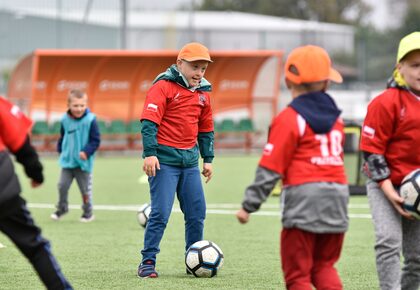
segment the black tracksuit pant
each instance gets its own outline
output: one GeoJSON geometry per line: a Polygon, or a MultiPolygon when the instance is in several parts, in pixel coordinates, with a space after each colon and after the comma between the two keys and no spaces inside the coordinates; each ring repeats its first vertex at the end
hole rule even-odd
{"type": "Polygon", "coordinates": [[[48,240],[44,239],[41,235],[41,229],[36,226],[26,206],[25,200],[19,196],[17,196],[0,205],[0,230],[10,238],[31,263],[47,289],[72,289],[72,287],[63,275],[59,266],[50,249],[50,244],[48,240]]]}

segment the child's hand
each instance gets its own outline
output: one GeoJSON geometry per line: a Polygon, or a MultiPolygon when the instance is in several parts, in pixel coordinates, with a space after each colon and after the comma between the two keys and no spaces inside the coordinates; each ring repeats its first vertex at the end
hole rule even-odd
{"type": "Polygon", "coordinates": [[[238,220],[241,224],[244,224],[248,222],[249,220],[249,218],[250,214],[242,208],[236,213],[236,216],[238,220]]]}
{"type": "Polygon", "coordinates": [[[42,183],[36,182],[38,181],[31,180],[31,186],[32,188],[36,188],[40,186],[41,186],[42,183]]]}
{"type": "Polygon", "coordinates": [[[83,160],[87,160],[87,154],[85,152],[81,151],[79,154],[79,158],[83,160]]]}
{"type": "Polygon", "coordinates": [[[146,174],[146,175],[150,177],[156,175],[156,170],[160,170],[160,164],[158,158],[155,156],[149,156],[144,159],[143,170],[146,174]]]}
{"type": "Polygon", "coordinates": [[[406,218],[410,219],[414,219],[414,217],[409,213],[403,209],[402,205],[404,201],[404,200],[398,193],[393,186],[390,180],[391,179],[387,179],[382,182],[380,186],[386,196],[393,206],[398,212],[401,215],[406,218]]]}
{"type": "Polygon", "coordinates": [[[207,178],[205,182],[206,183],[208,183],[211,179],[213,174],[212,165],[211,163],[204,163],[203,166],[202,175],[207,178]]]}

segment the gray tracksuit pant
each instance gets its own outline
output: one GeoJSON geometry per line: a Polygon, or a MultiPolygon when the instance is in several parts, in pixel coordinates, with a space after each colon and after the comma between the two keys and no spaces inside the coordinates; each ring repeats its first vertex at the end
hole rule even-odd
{"type": "Polygon", "coordinates": [[[420,290],[420,221],[403,218],[394,208],[376,182],[369,180],[367,183],[367,192],[373,220],[376,239],[375,244],[376,261],[377,269],[381,290],[420,290]],[[401,268],[400,256],[401,250],[404,259],[402,269],[401,268]]]}
{"type": "Polygon", "coordinates": [[[84,214],[91,214],[92,210],[92,174],[88,172],[83,171],[79,168],[70,169],[64,168],[61,171],[60,179],[58,184],[59,196],[59,201],[57,207],[58,209],[63,210],[67,212],[68,208],[68,192],[73,180],[76,179],[79,189],[82,195],[83,204],[82,207],[84,214]]]}

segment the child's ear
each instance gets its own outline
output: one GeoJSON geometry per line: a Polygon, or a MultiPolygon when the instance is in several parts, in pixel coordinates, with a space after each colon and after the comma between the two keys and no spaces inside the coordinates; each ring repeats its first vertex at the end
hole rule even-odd
{"type": "Polygon", "coordinates": [[[291,81],[289,81],[286,77],[285,81],[287,89],[291,90],[292,86],[291,81]]]}
{"type": "Polygon", "coordinates": [[[400,73],[402,66],[402,62],[400,62],[396,64],[396,68],[400,73]]]}
{"type": "Polygon", "coordinates": [[[330,85],[330,81],[326,80],[327,81],[324,81],[322,89],[322,92],[326,92],[328,89],[330,85]]]}

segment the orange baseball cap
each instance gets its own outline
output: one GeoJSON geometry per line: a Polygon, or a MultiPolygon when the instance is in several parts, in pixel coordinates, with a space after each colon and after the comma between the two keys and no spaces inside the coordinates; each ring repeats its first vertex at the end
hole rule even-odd
{"type": "Polygon", "coordinates": [[[285,68],[285,77],[296,84],[309,83],[330,80],[340,84],[343,80],[342,77],[338,71],[332,68],[331,64],[331,60],[326,50],[318,46],[310,45],[295,48],[289,55],[286,61],[285,68]]]}
{"type": "Polygon", "coordinates": [[[203,60],[210,62],[213,62],[210,57],[209,51],[208,48],[201,44],[196,42],[192,42],[185,45],[179,52],[177,59],[180,60],[185,60],[190,62],[194,61],[203,60]]]}

